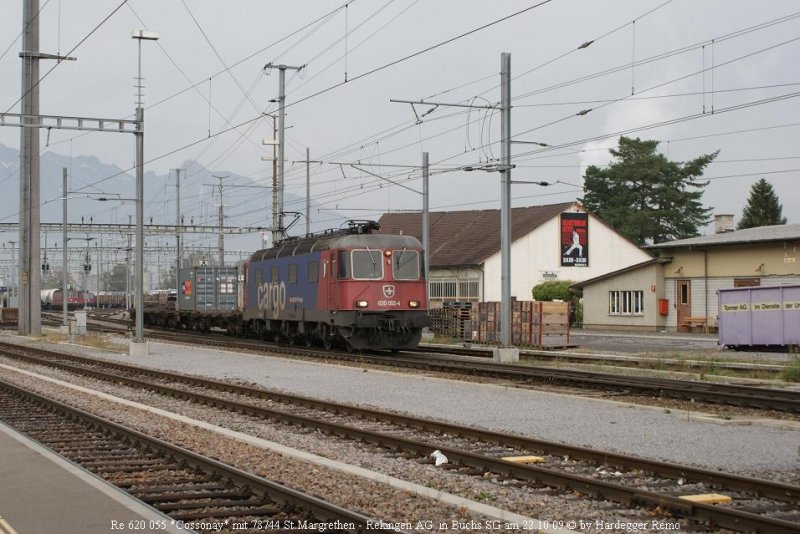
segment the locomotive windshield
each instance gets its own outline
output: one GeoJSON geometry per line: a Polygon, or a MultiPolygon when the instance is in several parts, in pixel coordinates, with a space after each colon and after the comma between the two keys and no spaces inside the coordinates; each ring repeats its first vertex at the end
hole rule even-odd
{"type": "Polygon", "coordinates": [[[396,280],[415,280],[419,279],[419,264],[417,251],[409,251],[405,249],[401,250],[393,250],[392,255],[393,275],[396,280]]]}
{"type": "Polygon", "coordinates": [[[383,279],[383,273],[382,254],[380,250],[356,250],[352,251],[352,277],[355,279],[383,279]]]}

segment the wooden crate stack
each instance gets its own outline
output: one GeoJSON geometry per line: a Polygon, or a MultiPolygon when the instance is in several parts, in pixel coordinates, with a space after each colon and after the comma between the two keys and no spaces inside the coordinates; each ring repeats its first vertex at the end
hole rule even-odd
{"type": "MultiPolygon", "coordinates": [[[[569,325],[568,302],[513,301],[511,322],[512,332],[512,344],[516,346],[563,347],[569,345],[569,325]]],[[[473,303],[471,326],[473,331],[473,341],[492,344],[500,342],[501,303],[497,302],[473,303]]]]}

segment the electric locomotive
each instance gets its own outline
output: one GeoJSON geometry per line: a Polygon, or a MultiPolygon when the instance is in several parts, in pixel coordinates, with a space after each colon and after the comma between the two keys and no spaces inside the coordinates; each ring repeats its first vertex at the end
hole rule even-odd
{"type": "Polygon", "coordinates": [[[348,229],[279,242],[275,247],[255,252],[243,265],[244,279],[241,325],[242,332],[263,336],[305,341],[309,346],[318,341],[327,348],[339,343],[352,350],[365,348],[397,350],[417,347],[421,338],[422,329],[429,325],[424,274],[424,257],[420,242],[412,236],[379,234],[377,223],[370,221],[350,222],[348,229]]]}

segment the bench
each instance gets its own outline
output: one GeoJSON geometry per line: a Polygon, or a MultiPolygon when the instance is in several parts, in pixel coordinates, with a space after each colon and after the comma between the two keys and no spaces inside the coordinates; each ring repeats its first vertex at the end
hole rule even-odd
{"type": "Polygon", "coordinates": [[[709,330],[706,317],[686,317],[683,323],[681,323],[681,327],[687,327],[689,332],[694,332],[695,328],[701,329],[702,333],[708,333],[709,330]]]}

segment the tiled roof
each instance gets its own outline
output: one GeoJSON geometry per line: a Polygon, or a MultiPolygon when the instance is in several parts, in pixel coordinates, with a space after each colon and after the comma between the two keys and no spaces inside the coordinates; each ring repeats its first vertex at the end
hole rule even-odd
{"type": "Polygon", "coordinates": [[[650,249],[667,249],[745,244],[753,244],[762,242],[785,241],[795,241],[800,240],[800,224],[788,224],[757,227],[679,240],[651,245],[644,247],[650,249]]]}
{"type": "MultiPolygon", "coordinates": [[[[433,212],[429,213],[429,236],[430,240],[429,261],[431,266],[448,266],[479,265],[500,250],[500,210],[473,210],[471,211],[433,212]]],[[[569,202],[552,205],[512,208],[512,242],[528,234],[546,222],[573,207],[575,203],[569,202]]],[[[422,241],[422,213],[394,213],[384,214],[380,219],[381,233],[400,233],[413,235],[422,241]]]]}

